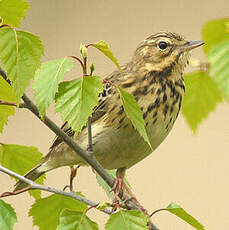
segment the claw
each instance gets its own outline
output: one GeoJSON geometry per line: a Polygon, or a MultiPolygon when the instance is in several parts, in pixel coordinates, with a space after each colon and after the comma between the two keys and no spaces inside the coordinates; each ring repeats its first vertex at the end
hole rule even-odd
{"type": "Polygon", "coordinates": [[[124,203],[127,201],[127,193],[130,197],[130,199],[132,199],[141,210],[144,213],[149,216],[147,211],[139,202],[132,192],[129,187],[125,182],[124,180],[125,172],[126,169],[124,168],[118,168],[116,172],[116,178],[113,185],[112,190],[114,193],[113,204],[116,208],[120,208],[120,206],[118,198],[121,190],[122,190],[123,193],[121,199],[124,203]]]}
{"type": "Polygon", "coordinates": [[[116,174],[116,178],[113,185],[112,190],[114,193],[113,201],[112,203],[117,205],[118,201],[118,197],[120,193],[121,189],[123,191],[122,198],[120,199],[125,200],[126,198],[126,192],[124,188],[125,188],[124,176],[125,174],[125,168],[119,168],[121,169],[117,169],[116,174]]]}

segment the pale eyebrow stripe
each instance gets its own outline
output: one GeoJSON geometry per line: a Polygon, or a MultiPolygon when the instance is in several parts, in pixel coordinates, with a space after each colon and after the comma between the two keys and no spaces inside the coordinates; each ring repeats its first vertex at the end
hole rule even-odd
{"type": "Polygon", "coordinates": [[[154,35],[149,36],[146,40],[152,40],[157,38],[160,37],[168,38],[173,37],[175,39],[179,40],[179,41],[183,40],[183,37],[175,33],[171,33],[161,32],[162,33],[158,33],[154,35]]]}
{"type": "Polygon", "coordinates": [[[161,37],[162,40],[168,43],[168,45],[171,45],[171,42],[168,36],[164,36],[160,35],[151,39],[147,39],[143,41],[148,44],[151,43],[155,42],[158,37],[161,37]]]}

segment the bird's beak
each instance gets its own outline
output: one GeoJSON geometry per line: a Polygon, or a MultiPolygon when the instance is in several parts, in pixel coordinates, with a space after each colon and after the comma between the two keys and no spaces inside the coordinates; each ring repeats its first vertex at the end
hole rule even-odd
{"type": "Polygon", "coordinates": [[[189,51],[200,46],[204,44],[205,42],[201,40],[198,40],[194,41],[189,41],[187,42],[183,45],[179,46],[180,51],[182,52],[189,51]]]}

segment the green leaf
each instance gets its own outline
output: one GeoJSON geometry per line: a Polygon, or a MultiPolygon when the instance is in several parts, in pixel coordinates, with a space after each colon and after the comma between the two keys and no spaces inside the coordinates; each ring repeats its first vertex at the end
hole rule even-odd
{"type": "Polygon", "coordinates": [[[120,210],[120,211],[116,213],[111,215],[105,226],[105,229],[108,230],[117,230],[115,229],[122,230],[133,230],[131,229],[138,230],[146,230],[148,229],[147,224],[148,220],[149,220],[147,216],[141,212],[137,210],[120,210]]]}
{"type": "Polygon", "coordinates": [[[85,212],[74,211],[65,209],[60,214],[60,223],[58,226],[57,230],[97,230],[99,229],[97,224],[88,218],[85,214],[85,212]]]}
{"type": "Polygon", "coordinates": [[[205,40],[205,44],[203,47],[204,52],[207,54],[210,50],[213,47],[218,44],[219,44],[224,41],[229,39],[229,18],[222,18],[220,19],[212,20],[207,22],[204,26],[202,30],[202,35],[204,42],[205,40]]]}
{"type": "Polygon", "coordinates": [[[2,64],[2,68],[7,71],[7,76],[11,81],[18,102],[25,91],[26,87],[29,85],[31,78],[33,78],[35,71],[40,65],[40,60],[43,53],[43,46],[38,36],[22,31],[16,31],[12,29],[8,28],[0,28],[0,57],[2,64]]]}
{"type": "Polygon", "coordinates": [[[226,40],[225,42],[215,46],[210,50],[207,57],[211,65],[210,68],[210,74],[213,75],[218,85],[226,100],[229,102],[229,40],[226,40]]]}
{"type": "Polygon", "coordinates": [[[73,68],[74,62],[72,58],[70,58],[64,57],[66,58],[61,58],[56,60],[50,61],[43,63],[39,69],[35,73],[33,89],[35,90],[35,99],[41,116],[42,116],[46,113],[45,112],[49,106],[53,101],[56,93],[58,90],[58,85],[62,80],[64,77],[65,73],[69,71],[73,68]]]}
{"type": "MultiPolygon", "coordinates": [[[[104,190],[109,198],[112,198],[113,195],[110,187],[103,179],[100,175],[96,173],[96,178],[98,183],[104,190]]],[[[105,170],[114,178],[115,178],[115,174],[116,170],[105,170]]]]}
{"type": "Polygon", "coordinates": [[[186,91],[182,105],[181,111],[185,118],[192,131],[196,133],[198,127],[203,120],[207,118],[210,113],[215,110],[217,104],[222,101],[221,93],[217,86],[216,82],[205,72],[193,72],[184,76],[186,87],[186,91]]]}
{"type": "Polygon", "coordinates": [[[119,87],[117,87],[120,93],[124,109],[127,116],[131,121],[133,125],[137,130],[139,133],[149,145],[151,148],[151,146],[146,130],[145,125],[146,127],[145,122],[143,118],[142,112],[140,108],[133,95],[128,93],[121,88],[119,87]]]}
{"type": "Polygon", "coordinates": [[[106,56],[118,67],[119,70],[123,75],[122,70],[119,64],[117,59],[115,58],[108,45],[104,40],[102,40],[98,42],[91,45],[95,47],[99,50],[106,56]]]}
{"type": "Polygon", "coordinates": [[[166,210],[182,219],[183,220],[198,230],[204,230],[204,226],[199,223],[196,219],[189,214],[182,208],[178,205],[174,203],[171,203],[166,209],[166,210]]]}
{"type": "Polygon", "coordinates": [[[64,82],[59,85],[59,91],[56,95],[56,111],[61,113],[63,121],[68,121],[69,124],[76,133],[79,133],[83,127],[87,123],[88,117],[92,115],[93,109],[98,103],[98,96],[103,90],[103,86],[99,76],[86,76],[85,77],[79,78],[75,80],[69,81],[64,82]]]}
{"type": "MultiPolygon", "coordinates": [[[[31,147],[12,144],[4,144],[0,145],[0,163],[5,167],[21,175],[25,174],[28,171],[36,164],[41,160],[42,156],[42,155],[38,150],[38,149],[32,146],[31,147]]],[[[35,190],[33,191],[29,191],[30,195],[32,195],[35,199],[39,199],[41,195],[41,191],[39,190],[35,190]]],[[[44,179],[44,175],[37,180],[38,183],[42,184],[44,179]]]]}
{"type": "MultiPolygon", "coordinates": [[[[0,77],[0,100],[10,101],[11,102],[15,102],[16,100],[13,89],[12,88],[5,79],[1,76],[0,77]]],[[[0,106],[0,118],[1,116],[0,123],[0,134],[3,130],[4,125],[7,125],[8,119],[9,116],[14,115],[15,109],[13,106],[1,105],[0,106]]]]}
{"type": "Polygon", "coordinates": [[[3,23],[9,25],[10,25],[13,27],[19,27],[20,25],[20,20],[25,17],[25,13],[28,8],[29,10],[29,5],[26,1],[22,0],[1,0],[0,3],[0,15],[3,19],[3,23]]]}
{"type": "MultiPolygon", "coordinates": [[[[109,198],[112,198],[113,196],[113,194],[112,194],[110,186],[106,183],[100,175],[96,173],[96,178],[98,183],[104,190],[109,198]]],[[[108,174],[109,173],[115,180],[116,176],[116,169],[112,170],[106,170],[108,174]]],[[[126,180],[126,175],[124,179],[124,180],[126,184],[130,187],[131,187],[127,179],[126,180]]]]}
{"type": "Polygon", "coordinates": [[[38,226],[40,230],[56,230],[57,227],[59,223],[59,217],[62,210],[66,209],[70,209],[74,211],[77,211],[82,212],[87,209],[87,205],[81,202],[68,197],[56,194],[54,194],[36,201],[32,206],[32,207],[29,212],[29,216],[33,216],[33,224],[38,226]]]}
{"type": "Polygon", "coordinates": [[[6,203],[2,200],[0,198],[0,229],[3,230],[13,230],[13,225],[14,227],[15,222],[17,222],[17,218],[16,214],[14,210],[11,206],[11,205],[6,203]]]}

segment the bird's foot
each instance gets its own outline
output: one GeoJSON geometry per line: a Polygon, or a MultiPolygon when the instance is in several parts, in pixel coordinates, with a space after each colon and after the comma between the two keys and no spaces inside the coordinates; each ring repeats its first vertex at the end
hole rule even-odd
{"type": "Polygon", "coordinates": [[[80,166],[81,165],[79,165],[75,167],[73,166],[69,168],[71,168],[70,181],[69,185],[66,185],[63,190],[66,190],[64,189],[69,188],[70,191],[73,192],[73,179],[76,177],[78,169],[80,166]]]}
{"type": "Polygon", "coordinates": [[[114,193],[113,201],[112,204],[116,209],[121,207],[124,206],[125,206],[125,204],[128,200],[132,200],[139,208],[142,212],[148,216],[149,216],[148,212],[147,211],[140,203],[137,199],[136,197],[131,190],[129,186],[125,183],[124,179],[125,173],[125,168],[121,168],[116,170],[116,177],[112,190],[114,193]],[[127,199],[127,193],[130,197],[130,198],[127,199]],[[120,203],[118,198],[120,198],[122,202],[121,201],[120,203]],[[120,192],[122,192],[121,198],[120,196],[120,192]]]}
{"type": "Polygon", "coordinates": [[[116,178],[114,184],[112,188],[113,193],[114,191],[113,203],[117,203],[118,201],[118,197],[122,189],[122,198],[120,198],[124,201],[126,198],[126,193],[124,183],[125,185],[124,178],[123,176],[120,176],[116,178]]]}
{"type": "Polygon", "coordinates": [[[119,200],[118,198],[121,191],[122,193],[120,198],[122,201],[126,200],[126,189],[125,189],[127,186],[124,181],[125,172],[125,168],[121,168],[117,169],[116,173],[116,177],[113,185],[112,190],[114,193],[112,204],[114,204],[114,206],[117,206],[117,203],[119,207],[119,200]]]}

